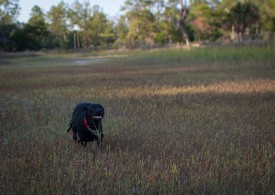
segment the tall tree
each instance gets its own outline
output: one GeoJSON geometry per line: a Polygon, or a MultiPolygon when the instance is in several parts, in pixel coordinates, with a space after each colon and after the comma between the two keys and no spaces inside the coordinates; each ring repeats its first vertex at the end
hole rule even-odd
{"type": "Polygon", "coordinates": [[[174,0],[176,1],[171,1],[166,4],[165,7],[164,11],[162,14],[160,22],[160,29],[158,29],[155,40],[158,43],[166,44],[169,43],[181,42],[183,40],[181,32],[179,31],[178,18],[179,11],[177,7],[178,1],[179,0],[174,0]]]}
{"type": "Polygon", "coordinates": [[[168,0],[167,6],[169,6],[165,9],[170,11],[169,12],[173,13],[175,15],[173,16],[170,14],[168,14],[172,16],[169,16],[174,18],[172,20],[178,30],[180,30],[182,38],[182,41],[185,41],[186,45],[189,46],[190,46],[190,40],[188,32],[187,18],[189,14],[189,8],[186,3],[186,1],[185,1],[184,5],[182,0],[168,0]]]}
{"type": "Polygon", "coordinates": [[[209,38],[210,30],[210,26],[209,22],[212,10],[211,9],[208,5],[207,3],[202,3],[200,4],[196,4],[192,5],[193,10],[192,8],[190,15],[191,16],[191,23],[195,29],[196,33],[196,37],[195,35],[197,41],[201,41],[201,40],[209,38]]]}
{"type": "Polygon", "coordinates": [[[155,19],[154,16],[150,10],[150,6],[152,5],[152,1],[138,0],[127,0],[122,8],[122,11],[126,11],[126,16],[128,23],[129,30],[127,36],[127,41],[129,45],[129,46],[133,46],[135,47],[137,46],[152,45],[154,41],[154,23],[155,19]]]}
{"type": "Polygon", "coordinates": [[[275,33],[275,1],[273,0],[265,0],[261,5],[261,19],[263,23],[263,27],[265,31],[266,30],[270,32],[275,33]]]}
{"type": "Polygon", "coordinates": [[[54,35],[56,41],[58,46],[62,48],[66,48],[68,32],[67,23],[67,5],[62,1],[56,6],[52,6],[50,10],[47,14],[47,18],[49,19],[49,28],[54,35]]]}
{"type": "Polygon", "coordinates": [[[233,27],[235,32],[237,33],[238,41],[242,41],[244,33],[245,33],[248,28],[250,28],[259,23],[260,16],[259,13],[259,9],[255,4],[251,2],[247,2],[243,3],[238,2],[235,6],[232,7],[227,15],[226,20],[226,27],[230,29],[232,27],[233,27]]]}
{"type": "Polygon", "coordinates": [[[18,0],[0,0],[0,50],[9,50],[7,51],[13,50],[15,42],[11,41],[11,37],[14,31],[18,28],[16,24],[16,19],[19,13],[20,8],[18,4],[18,0]]]}
{"type": "Polygon", "coordinates": [[[18,5],[19,0],[0,0],[0,24],[3,25],[14,23],[19,13],[20,9],[19,4],[18,5]]]}
{"type": "Polygon", "coordinates": [[[124,38],[127,37],[128,31],[129,31],[127,21],[125,20],[127,20],[126,16],[122,15],[119,19],[116,25],[114,30],[115,30],[116,37],[115,44],[116,47],[126,47],[127,45],[127,40],[124,38]]]}
{"type": "Polygon", "coordinates": [[[182,1],[183,0],[179,0],[180,8],[180,13],[178,21],[178,25],[181,31],[183,38],[185,41],[187,46],[190,46],[189,35],[188,37],[187,29],[186,20],[189,13],[189,6],[188,8],[185,1],[185,6],[182,1]]]}
{"type": "Polygon", "coordinates": [[[103,12],[101,8],[97,5],[94,5],[92,9],[92,16],[89,24],[90,26],[91,37],[91,41],[94,47],[97,48],[101,45],[103,46],[105,41],[105,45],[107,45],[114,42],[114,35],[112,23],[108,20],[106,16],[103,12]]]}
{"type": "Polygon", "coordinates": [[[91,21],[92,13],[92,9],[91,9],[89,0],[85,0],[83,4],[76,0],[73,4],[71,8],[68,12],[68,17],[69,17],[71,22],[71,26],[77,26],[77,27],[80,32],[81,39],[83,43],[83,44],[87,49],[90,45],[90,39],[91,33],[89,30],[89,26],[90,26],[89,22],[91,21]]]}
{"type": "Polygon", "coordinates": [[[197,1],[193,4],[190,5],[192,8],[190,12],[189,21],[192,25],[195,30],[195,36],[197,41],[206,40],[215,40],[221,36],[222,35],[221,31],[223,14],[224,12],[220,9],[218,9],[219,3],[215,0],[211,0],[213,1],[203,1],[197,2],[197,1]]]}
{"type": "Polygon", "coordinates": [[[46,23],[45,15],[41,8],[38,6],[36,5],[32,7],[31,13],[31,17],[28,22],[24,28],[24,30],[26,34],[26,36],[29,36],[30,41],[31,39],[31,44],[28,49],[35,50],[41,49],[43,48],[47,48],[47,41],[49,41],[50,32],[48,30],[48,26],[46,23]]]}

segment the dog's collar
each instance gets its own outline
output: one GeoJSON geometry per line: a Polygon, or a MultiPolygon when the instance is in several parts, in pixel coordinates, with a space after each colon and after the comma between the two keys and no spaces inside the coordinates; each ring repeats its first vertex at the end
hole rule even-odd
{"type": "Polygon", "coordinates": [[[85,115],[84,118],[84,122],[85,126],[87,129],[88,130],[94,135],[98,136],[98,134],[97,130],[92,129],[88,124],[86,117],[85,115]]]}
{"type": "Polygon", "coordinates": [[[87,129],[91,128],[90,127],[87,122],[86,116],[84,116],[84,123],[87,129]]]}

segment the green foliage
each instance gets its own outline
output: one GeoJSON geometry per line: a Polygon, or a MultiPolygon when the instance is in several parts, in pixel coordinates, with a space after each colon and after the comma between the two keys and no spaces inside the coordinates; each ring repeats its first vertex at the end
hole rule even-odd
{"type": "Polygon", "coordinates": [[[263,28],[270,31],[275,32],[275,2],[271,0],[266,0],[261,7],[262,10],[261,15],[262,20],[263,24],[263,28]]]}
{"type": "Polygon", "coordinates": [[[15,22],[17,16],[18,16],[20,8],[19,9],[18,1],[20,0],[1,0],[0,3],[0,25],[7,25],[15,22]]]}
{"type": "Polygon", "coordinates": [[[17,31],[18,28],[17,25],[13,24],[9,24],[1,25],[0,23],[0,52],[1,50],[8,51],[14,51],[16,43],[12,38],[14,36],[14,32],[17,31]]]}
{"type": "Polygon", "coordinates": [[[39,6],[34,6],[32,9],[31,17],[26,25],[23,26],[23,28],[20,28],[15,31],[11,38],[16,44],[15,49],[19,51],[28,50],[39,50],[45,48],[50,48],[51,45],[49,40],[51,40],[51,34],[48,30],[44,14],[39,6]]]}
{"type": "Polygon", "coordinates": [[[235,31],[238,35],[238,40],[242,40],[244,34],[247,29],[248,28],[252,28],[254,24],[255,25],[259,24],[259,20],[260,16],[258,7],[253,3],[252,2],[248,2],[242,3],[238,2],[235,6],[232,7],[227,15],[226,22],[227,28],[231,29],[233,25],[235,31]]]}
{"type": "Polygon", "coordinates": [[[80,40],[82,47],[90,48],[90,47],[94,48],[98,48],[100,46],[108,45],[113,43],[114,41],[114,37],[113,26],[112,22],[107,19],[106,15],[102,12],[100,7],[95,5],[95,6],[91,8],[89,2],[90,1],[86,1],[84,5],[76,1],[73,5],[73,6],[69,11],[69,17],[71,22],[71,26],[76,26],[79,28],[75,30],[79,32],[80,40]]]}
{"type": "Polygon", "coordinates": [[[25,26],[21,29],[17,29],[12,36],[11,39],[12,40],[16,43],[15,48],[18,51],[30,50],[35,51],[39,50],[43,48],[50,48],[50,41],[51,35],[47,29],[43,22],[41,23],[36,23],[32,25],[28,24],[24,25],[25,26]]]}
{"type": "Polygon", "coordinates": [[[115,43],[115,44],[118,48],[119,46],[122,47],[126,47],[128,43],[125,37],[127,37],[128,31],[129,31],[128,28],[126,21],[126,17],[124,16],[125,17],[120,17],[120,18],[116,26],[115,27],[115,31],[117,35],[116,35],[117,37],[115,43]]]}
{"type": "Polygon", "coordinates": [[[69,16],[71,23],[72,26],[77,26],[78,29],[76,30],[80,31],[81,44],[83,48],[84,47],[88,48],[90,44],[90,40],[89,37],[91,36],[91,32],[89,27],[89,23],[91,19],[92,15],[92,9],[91,9],[89,1],[85,0],[83,4],[76,0],[69,11],[69,16]]]}
{"type": "Polygon", "coordinates": [[[114,37],[113,26],[112,22],[108,21],[107,17],[106,16],[100,9],[98,6],[94,6],[93,9],[93,14],[89,25],[91,32],[91,41],[94,48],[97,48],[101,46],[106,46],[111,45],[114,43],[115,39],[114,37]]]}
{"type": "MultiPolygon", "coordinates": [[[[65,49],[78,49],[85,48],[90,49],[119,48],[148,48],[180,43],[188,40],[200,42],[206,41],[226,40],[230,37],[235,42],[237,34],[239,41],[246,40],[262,39],[271,43],[275,27],[275,8],[274,1],[270,0],[263,1],[257,0],[243,0],[238,2],[229,0],[191,0],[187,8],[183,0],[171,0],[167,1],[161,0],[127,0],[122,7],[122,15],[114,20],[108,17],[98,5],[91,6],[90,1],[86,0],[82,2],[77,0],[70,5],[67,4],[62,1],[55,6],[52,6],[48,13],[43,13],[40,7],[34,6],[32,11],[30,20],[25,24],[16,23],[15,20],[19,12],[18,0],[2,0],[0,6],[0,50],[13,51],[36,50],[56,48],[65,49]],[[181,6],[183,6],[187,12],[181,12],[181,6]]],[[[186,41],[187,46],[190,41],[186,41]]]]}
{"type": "Polygon", "coordinates": [[[191,9],[190,18],[193,28],[194,27],[196,31],[196,40],[198,41],[207,39],[210,37],[210,33],[212,32],[210,29],[210,24],[212,13],[212,9],[205,3],[202,3],[198,4],[194,4],[192,11],[191,9]]]}
{"type": "Polygon", "coordinates": [[[149,10],[145,9],[141,10],[136,10],[129,13],[128,12],[128,17],[127,17],[130,22],[129,25],[129,30],[127,35],[127,39],[130,46],[140,46],[148,44],[149,45],[151,41],[152,43],[153,38],[152,36],[154,32],[154,20],[155,20],[153,15],[149,10]]]}
{"type": "Polygon", "coordinates": [[[0,0],[0,51],[4,50],[9,51],[13,51],[15,47],[16,42],[15,44],[11,38],[12,36],[14,31],[18,28],[16,24],[16,17],[18,16],[20,8],[19,8],[18,4],[18,0],[0,0]]]}
{"type": "Polygon", "coordinates": [[[68,34],[69,30],[67,28],[67,17],[68,9],[66,4],[62,1],[56,6],[52,6],[50,10],[47,14],[47,18],[48,18],[50,22],[49,25],[50,30],[54,36],[54,38],[55,46],[58,47],[65,49],[67,48],[68,38],[68,34]]]}

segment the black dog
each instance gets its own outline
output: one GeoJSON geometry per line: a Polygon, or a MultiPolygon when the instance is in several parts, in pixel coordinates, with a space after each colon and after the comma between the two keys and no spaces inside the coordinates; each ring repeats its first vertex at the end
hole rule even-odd
{"type": "Polygon", "coordinates": [[[67,130],[68,133],[72,128],[73,132],[73,139],[76,143],[80,143],[85,147],[87,146],[87,142],[91,142],[96,140],[97,142],[101,144],[101,149],[102,147],[102,143],[104,135],[103,133],[102,124],[102,120],[104,116],[104,108],[102,105],[93,103],[85,102],[87,103],[79,103],[74,109],[72,114],[72,118],[70,122],[69,127],[67,130]]]}

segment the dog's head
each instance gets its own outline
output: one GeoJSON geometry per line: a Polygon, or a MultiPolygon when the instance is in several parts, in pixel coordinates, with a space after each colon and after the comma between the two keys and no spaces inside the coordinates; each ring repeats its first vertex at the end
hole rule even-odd
{"type": "Polygon", "coordinates": [[[98,121],[102,119],[103,119],[104,115],[104,107],[102,105],[98,104],[93,104],[87,108],[87,112],[88,116],[92,118],[94,121],[98,121]]]}

